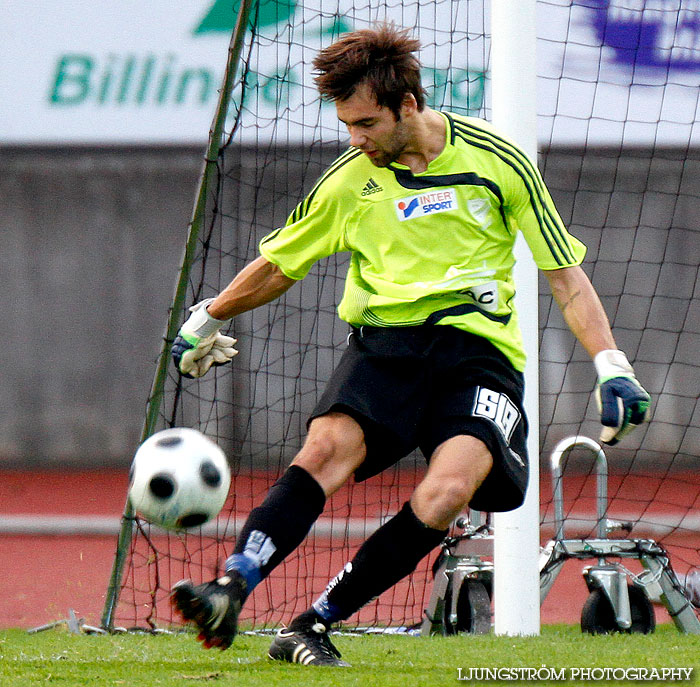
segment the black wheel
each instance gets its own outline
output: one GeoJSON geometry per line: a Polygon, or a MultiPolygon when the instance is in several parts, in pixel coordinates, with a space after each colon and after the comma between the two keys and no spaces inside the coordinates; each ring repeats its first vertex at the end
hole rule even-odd
{"type": "Polygon", "coordinates": [[[452,595],[455,591],[450,585],[445,596],[444,612],[445,616],[444,627],[448,635],[461,633],[486,634],[491,630],[491,600],[487,589],[484,583],[478,580],[470,579],[465,579],[458,591],[457,612],[457,623],[451,623],[449,617],[452,604],[452,595]]]}
{"type": "Polygon", "coordinates": [[[606,634],[616,632],[649,634],[655,630],[655,615],[652,605],[643,589],[633,585],[628,586],[632,625],[625,629],[619,627],[616,621],[612,604],[603,590],[599,588],[591,592],[583,607],[581,615],[581,631],[593,634],[606,634]]]}

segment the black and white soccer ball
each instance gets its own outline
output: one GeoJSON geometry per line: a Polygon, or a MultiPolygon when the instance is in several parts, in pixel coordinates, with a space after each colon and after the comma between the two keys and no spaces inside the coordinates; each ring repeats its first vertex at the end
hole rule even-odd
{"type": "Polygon", "coordinates": [[[230,486],[230,469],[224,452],[214,441],[198,431],[190,428],[176,427],[157,432],[141,444],[134,457],[130,473],[129,499],[135,514],[151,523],[170,530],[183,530],[200,526],[216,517],[224,506],[230,486]]]}

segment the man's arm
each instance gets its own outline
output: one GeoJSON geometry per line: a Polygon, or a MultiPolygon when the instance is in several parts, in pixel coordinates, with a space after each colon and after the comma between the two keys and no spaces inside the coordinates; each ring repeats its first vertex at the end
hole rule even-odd
{"type": "Polygon", "coordinates": [[[650,397],[637,380],[625,354],[617,349],[607,317],[598,296],[583,269],[579,265],[545,272],[555,299],[569,328],[593,359],[598,375],[596,394],[603,427],[600,438],[604,443],[614,445],[636,426],[646,420],[650,405],[650,397]]]}
{"type": "Polygon", "coordinates": [[[280,268],[261,256],[246,266],[217,297],[204,300],[190,308],[191,315],[180,329],[172,347],[172,358],[179,372],[185,377],[201,377],[214,365],[221,365],[229,362],[237,352],[233,347],[237,340],[221,334],[219,330],[234,316],[253,309],[276,299],[289,289],[297,281],[284,275],[280,268]]]}
{"type": "Polygon", "coordinates": [[[548,270],[544,272],[549,282],[554,299],[560,309],[569,328],[593,359],[600,351],[617,349],[611,330],[608,319],[596,292],[586,274],[579,265],[555,270],[548,270]]]}
{"type": "Polygon", "coordinates": [[[244,312],[251,310],[274,300],[287,291],[297,281],[284,275],[279,267],[269,262],[264,257],[260,256],[245,267],[231,282],[207,307],[208,313],[214,318],[220,320],[226,320],[244,312]]]}

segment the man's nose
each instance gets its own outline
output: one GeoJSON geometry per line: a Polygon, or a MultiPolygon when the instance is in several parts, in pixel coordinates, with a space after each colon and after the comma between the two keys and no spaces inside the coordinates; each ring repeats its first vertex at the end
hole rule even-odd
{"type": "Polygon", "coordinates": [[[366,144],[367,140],[366,136],[354,129],[350,129],[350,145],[354,147],[360,148],[366,144]]]}

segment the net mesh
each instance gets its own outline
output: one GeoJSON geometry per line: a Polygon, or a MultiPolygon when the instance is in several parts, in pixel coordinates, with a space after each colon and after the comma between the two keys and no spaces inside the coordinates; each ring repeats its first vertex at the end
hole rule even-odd
{"type": "MultiPolygon", "coordinates": [[[[611,322],[618,346],[626,352],[640,380],[653,397],[652,421],[628,437],[621,445],[605,449],[609,467],[608,501],[609,517],[632,527],[610,533],[610,537],[653,538],[666,548],[680,581],[691,580],[700,566],[700,481],[698,471],[700,406],[698,402],[700,337],[699,296],[700,237],[694,217],[700,191],[698,180],[697,71],[700,60],[697,4],[682,2],[562,2],[558,0],[538,3],[552,25],[568,27],[568,41],[554,43],[540,33],[540,43],[548,57],[545,74],[540,73],[543,107],[540,111],[540,140],[544,142],[542,170],[566,224],[589,247],[584,267],[595,286],[611,322]]],[[[553,511],[547,459],[560,439],[572,435],[598,436],[597,409],[591,393],[595,380],[588,356],[571,338],[543,279],[540,290],[540,422],[543,465],[542,506],[543,536],[552,535],[553,511]]],[[[563,485],[567,536],[590,536],[595,531],[595,478],[591,453],[573,453],[563,485]]]]}
{"type": "MultiPolygon", "coordinates": [[[[482,4],[451,0],[360,4],[318,0],[291,7],[279,2],[258,4],[243,52],[245,56],[228,119],[229,140],[218,160],[218,183],[208,199],[208,215],[189,280],[188,305],[218,292],[240,268],[256,257],[258,241],[281,224],[334,158],[347,148],[347,132],[339,130],[334,105],[320,102],[312,80],[311,61],[318,50],[344,32],[385,20],[418,29],[423,46],[421,58],[429,104],[466,114],[483,115],[487,48],[482,4]]],[[[171,584],[186,576],[197,582],[215,576],[248,512],[259,503],[302,445],[306,421],[342,352],[349,330],[334,311],[341,295],[348,257],[340,254],[315,265],[308,276],[273,304],[235,318],[240,352],[233,365],[219,368],[200,380],[185,380],[172,373],[167,379],[159,426],[182,425],[195,427],[216,439],[231,459],[233,475],[230,500],[213,530],[204,528],[204,534],[167,535],[141,521],[132,542],[115,622],[137,626],[173,623],[166,597],[171,584]]],[[[305,609],[346,562],[369,533],[401,509],[424,470],[424,459],[413,454],[391,469],[363,483],[348,485],[330,499],[322,516],[304,544],[255,589],[244,609],[240,621],[262,629],[281,624],[305,609]]],[[[429,560],[417,572],[351,618],[350,624],[408,626],[419,622],[429,594],[429,560]]]]}
{"type": "MultiPolygon", "coordinates": [[[[671,1],[647,17],[643,2],[540,2],[539,63],[541,169],[566,224],[590,247],[584,264],[610,317],[619,346],[625,350],[653,400],[653,423],[638,430],[619,448],[605,449],[610,466],[609,517],[631,523],[633,536],[651,536],[667,548],[681,580],[700,567],[700,484],[697,468],[700,441],[699,286],[700,243],[693,210],[698,204],[700,171],[695,110],[690,113],[692,70],[674,61],[699,54],[685,32],[673,30],[671,44],[655,57],[646,48],[648,20],[667,28],[674,14],[700,23],[700,12],[671,1]],[[630,45],[609,45],[615,21],[637,28],[630,45]],[[640,105],[640,87],[657,103],[640,105]],[[652,68],[646,63],[653,59],[666,63],[652,68]],[[674,98],[683,93],[683,108],[674,98]]],[[[254,11],[227,126],[229,139],[218,160],[217,184],[209,194],[206,219],[189,279],[187,305],[217,293],[257,252],[258,240],[281,224],[327,166],[347,145],[347,134],[339,128],[332,105],[319,103],[309,66],[317,51],[342,33],[386,18],[415,29],[421,40],[425,83],[431,106],[488,118],[488,15],[482,2],[459,0],[351,3],[334,0],[260,2],[254,11]]],[[[230,499],[217,522],[194,534],[168,535],[138,520],[128,557],[115,618],[117,624],[153,627],[174,624],[167,598],[169,587],[184,576],[198,582],[216,575],[250,509],[259,503],[303,443],[306,420],[341,353],[348,329],[336,316],[348,257],[339,254],[314,265],[309,276],[273,304],[235,318],[240,356],[198,381],[168,373],[158,428],[174,425],[194,426],[217,440],[230,458],[233,474],[230,499]]],[[[390,470],[361,484],[350,484],[333,496],[307,541],[260,585],[245,606],[241,622],[259,629],[274,627],[308,607],[371,531],[400,509],[425,469],[422,456],[410,455],[390,470]]],[[[560,439],[576,434],[597,437],[598,427],[592,396],[595,372],[586,354],[569,333],[543,279],[540,291],[540,410],[543,542],[553,535],[553,513],[548,458],[560,439]]],[[[432,559],[426,559],[416,572],[349,620],[354,626],[411,626],[421,621],[430,591],[432,559]]],[[[567,535],[588,536],[595,530],[595,482],[589,457],[573,453],[565,477],[564,494],[567,535]]]]}

